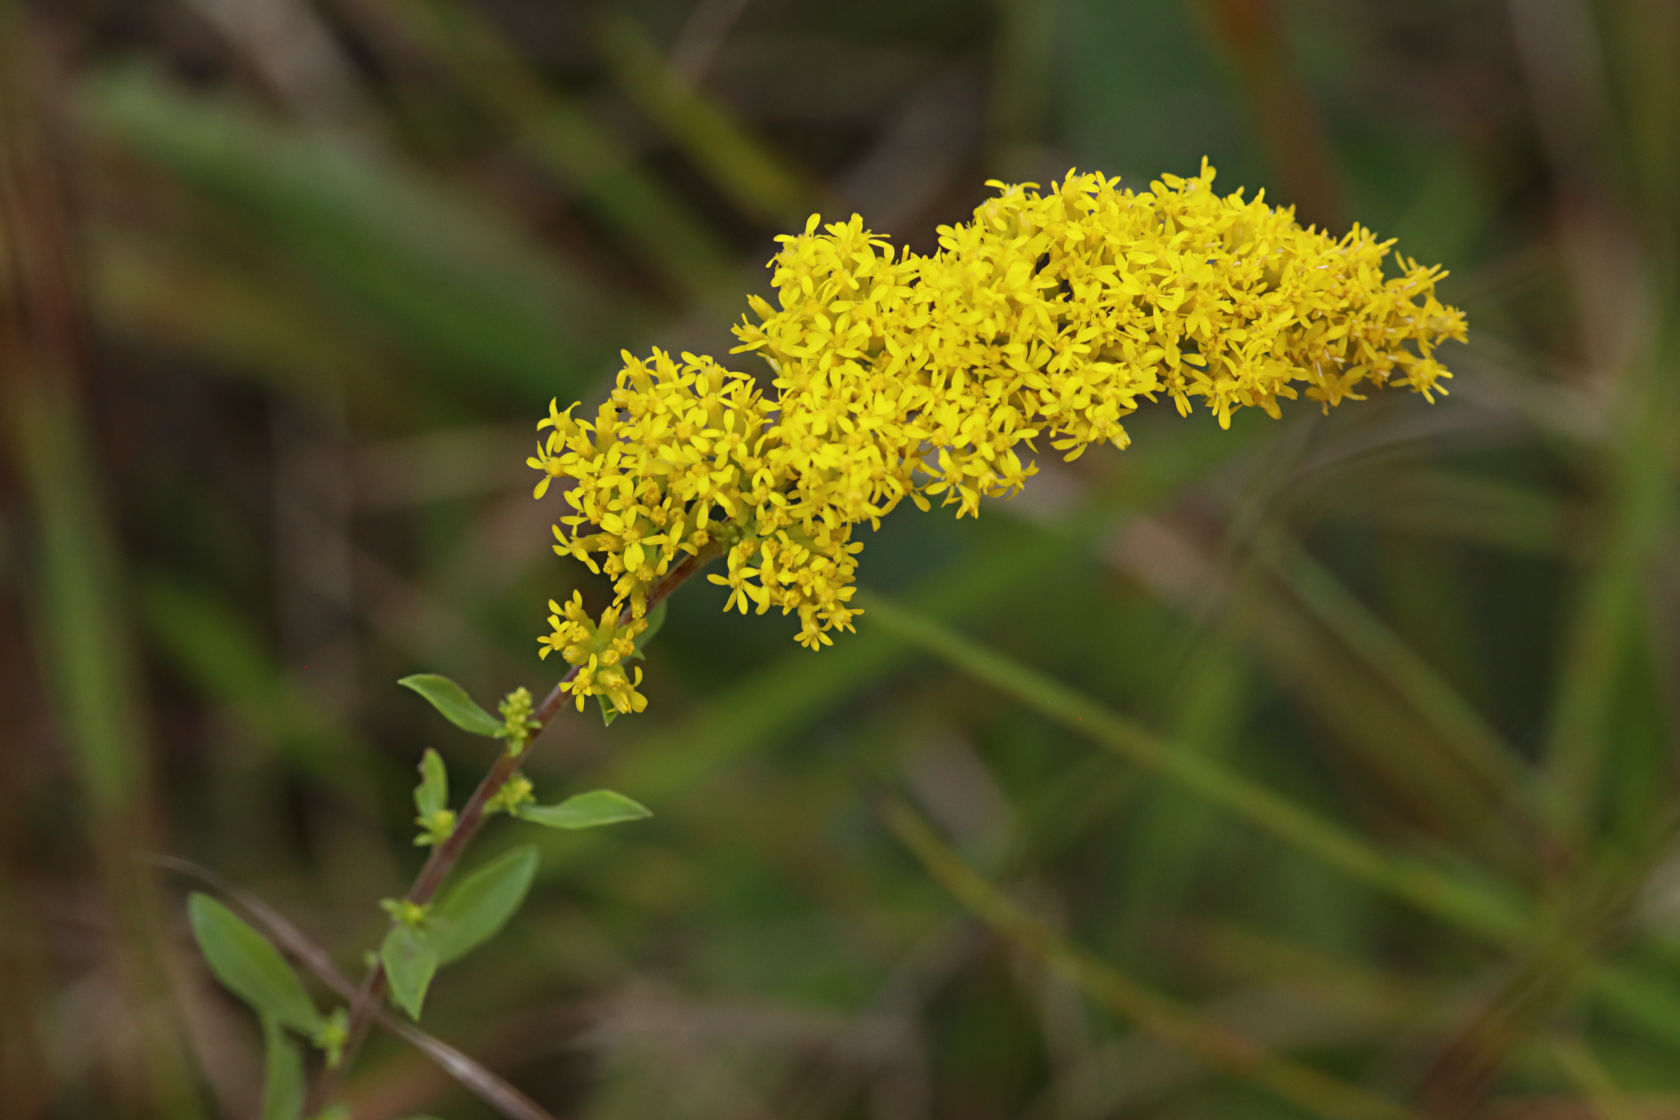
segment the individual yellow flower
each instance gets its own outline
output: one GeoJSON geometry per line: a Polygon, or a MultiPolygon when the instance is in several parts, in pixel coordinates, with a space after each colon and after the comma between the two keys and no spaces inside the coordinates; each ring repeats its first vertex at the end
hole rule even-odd
{"type": "Polygon", "coordinates": [[[1433,294],[1445,272],[1404,258],[1385,276],[1391,245],[1358,225],[1340,239],[1296,223],[1292,210],[1212,191],[1214,171],[1205,161],[1195,177],[1166,176],[1137,193],[1102,175],[1072,173],[1049,187],[1001,184],[966,224],[938,228],[939,249],[929,256],[896,249],[857,217],[824,226],[814,214],[801,234],[783,236],[771,265],[775,301],[750,295],[734,353],[754,352],[768,364],[775,397],[766,399],[751,378],[694,355],[625,358],[616,386],[591,423],[551,404],[533,467],[542,472],[539,497],[553,479],[569,480],[555,548],[613,579],[614,602],[596,625],[577,600],[556,612],[546,644],[580,669],[573,693],[641,701],[620,665],[602,660],[625,631],[617,618],[641,619],[649,591],[685,556],[723,556],[729,608],[798,615],[798,641],[815,649],[852,624],[858,524],[874,527],[901,502],[955,506],[957,517],[977,515],[982,498],[1012,497],[1033,474],[1040,441],[1071,460],[1098,442],[1127,447],[1123,418],[1163,395],[1187,416],[1199,400],[1224,427],[1245,406],[1279,416],[1279,401],[1305,397],[1328,408],[1372,388],[1400,385],[1431,398],[1449,375],[1434,355],[1438,344],[1466,338],[1465,317],[1433,294]]]}

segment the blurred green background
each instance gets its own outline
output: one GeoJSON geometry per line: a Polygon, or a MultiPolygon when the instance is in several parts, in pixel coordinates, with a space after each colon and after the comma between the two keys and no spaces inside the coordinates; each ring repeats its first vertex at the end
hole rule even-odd
{"type": "MultiPolygon", "coordinates": [[[[424,854],[410,845],[414,762],[434,745],[464,790],[490,759],[392,682],[414,670],[449,673],[482,698],[551,682],[535,655],[547,598],[604,588],[547,550],[556,501],[532,502],[525,459],[548,401],[598,398],[623,346],[721,353],[779,233],[819,208],[925,249],[999,178],[1048,180],[1075,164],[1146,182],[1211,156],[1221,176],[1341,229],[1355,218],[1453,273],[1441,295],[1469,312],[1472,344],[1442,351],[1458,378],[1440,404],[1394,393],[1335,413],[1243,414],[1229,433],[1161,406],[1135,418],[1133,448],[1058,464],[977,522],[903,513],[866,540],[860,632],[819,655],[799,650],[784,619],[723,617],[721,588],[685,588],[647,666],[650,711],[604,730],[593,714],[563,721],[528,768],[544,797],[606,784],[650,805],[652,821],[548,839],[534,897],[500,938],[438,980],[425,1026],[563,1118],[1041,1119],[1117,1117],[1680,1117],[1679,550],[1676,543],[1680,7],[1671,1],[869,0],[833,5],[774,0],[3,0],[0,13],[0,1116],[251,1116],[261,1067],[257,1024],[203,973],[184,926],[187,877],[136,857],[161,852],[213,869],[277,908],[354,974],[424,854]]],[[[416,1049],[376,1036],[348,1086],[359,1117],[493,1116],[416,1049]]],[[[529,831],[498,821],[468,857],[475,864],[529,831]]]]}

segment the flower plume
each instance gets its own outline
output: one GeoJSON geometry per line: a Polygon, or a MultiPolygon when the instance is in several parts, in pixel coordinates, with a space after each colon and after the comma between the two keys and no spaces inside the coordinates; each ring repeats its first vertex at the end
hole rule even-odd
{"type": "MultiPolygon", "coordinates": [[[[600,625],[572,606],[542,644],[587,668],[626,637],[616,618],[641,619],[650,589],[684,556],[723,556],[729,608],[798,615],[798,641],[815,649],[851,626],[859,524],[874,526],[906,498],[924,511],[936,503],[975,516],[983,497],[1011,497],[1036,470],[1033,457],[1044,445],[1071,460],[1096,443],[1128,446],[1123,420],[1143,402],[1168,397],[1185,416],[1200,402],[1224,425],[1244,406],[1279,416],[1279,401],[1304,397],[1328,408],[1372,388],[1403,386],[1431,399],[1450,375],[1434,356],[1440,342],[1465,339],[1465,316],[1434,296],[1444,270],[1389,256],[1391,244],[1358,225],[1341,238],[1296,224],[1292,210],[1212,191],[1214,171],[1205,161],[1195,177],[1166,176],[1137,193],[1100,174],[1072,172],[1049,187],[1001,184],[964,224],[940,227],[938,251],[919,255],[867,230],[858,216],[824,226],[814,214],[801,234],[783,236],[771,266],[775,300],[750,295],[733,353],[754,352],[770,366],[772,394],[706,356],[625,355],[615,388],[589,421],[552,405],[533,467],[543,473],[537,496],[556,478],[569,480],[555,548],[612,579],[615,599],[600,625]]],[[[573,679],[572,692],[643,702],[617,665],[573,679]]]]}

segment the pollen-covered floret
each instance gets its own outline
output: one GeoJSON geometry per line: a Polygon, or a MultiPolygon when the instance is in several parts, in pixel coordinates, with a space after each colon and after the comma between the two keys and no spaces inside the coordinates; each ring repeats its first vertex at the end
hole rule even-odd
{"type": "MultiPolygon", "coordinates": [[[[555,549],[612,578],[616,601],[591,635],[609,632],[607,618],[643,616],[648,592],[684,554],[723,555],[729,608],[798,614],[800,642],[815,648],[851,625],[858,524],[874,527],[906,497],[923,510],[936,501],[972,517],[985,497],[1011,497],[1034,472],[1040,440],[1070,460],[1098,442],[1127,446],[1123,417],[1164,394],[1186,416],[1200,399],[1223,427],[1244,406],[1279,415],[1278,401],[1304,396],[1328,408],[1373,387],[1400,385],[1430,397],[1450,375],[1433,355],[1441,341],[1465,339],[1465,316],[1434,297],[1443,270],[1398,257],[1397,276],[1383,275],[1391,245],[1358,226],[1340,239],[1296,223],[1291,209],[1214,193],[1207,161],[1195,178],[1164,177],[1137,193],[1106,176],[1071,172],[1059,185],[1004,185],[962,225],[942,227],[932,256],[897,250],[853,218],[784,237],[771,266],[775,302],[750,295],[734,352],[755,352],[768,363],[775,397],[766,399],[751,378],[694,355],[626,358],[615,389],[590,423],[551,407],[544,441],[530,464],[544,473],[538,497],[554,478],[570,479],[555,549]]],[[[579,602],[543,643],[586,671],[571,686],[579,698],[610,686],[594,647],[577,637],[588,623],[579,602]]]]}

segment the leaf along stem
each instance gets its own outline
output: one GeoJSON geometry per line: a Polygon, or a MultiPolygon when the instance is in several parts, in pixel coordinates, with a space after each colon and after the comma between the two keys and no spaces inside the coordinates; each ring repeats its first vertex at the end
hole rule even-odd
{"type": "MultiPolygon", "coordinates": [[[[453,831],[443,843],[435,845],[404,898],[418,905],[428,904],[457,865],[465,849],[483,825],[489,803],[515,773],[570,696],[565,687],[578,675],[579,667],[573,665],[534,710],[531,719],[538,724],[524,750],[518,753],[502,750],[461,811],[453,831]]],[[[303,1115],[313,1118],[332,1100],[372,1024],[377,1003],[386,990],[387,980],[382,965],[376,961],[351,1001],[343,1057],[336,1067],[323,1067],[312,1088],[303,1115]]],[[[698,570],[721,554],[721,550],[711,546],[684,558],[648,593],[646,609],[651,610],[698,570]]]]}

